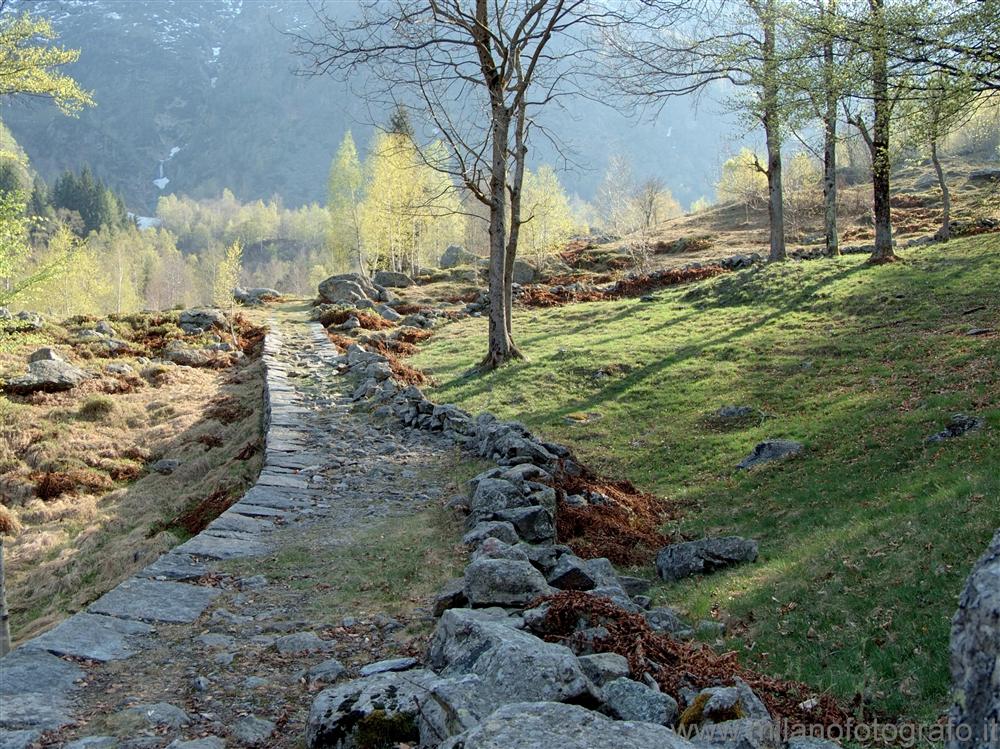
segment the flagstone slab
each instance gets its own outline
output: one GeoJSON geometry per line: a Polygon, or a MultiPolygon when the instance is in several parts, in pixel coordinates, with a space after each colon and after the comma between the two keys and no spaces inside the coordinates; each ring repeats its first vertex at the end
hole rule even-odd
{"type": "Polygon", "coordinates": [[[188,555],[171,551],[163,555],[136,575],[140,577],[175,581],[197,580],[209,571],[206,565],[193,559],[188,555]]]}
{"type": "Polygon", "coordinates": [[[68,693],[76,687],[75,683],[85,675],[81,668],[42,650],[34,650],[20,647],[0,660],[0,729],[40,729],[44,730],[57,728],[70,722],[68,693]]]}
{"type": "MultiPolygon", "coordinates": [[[[216,597],[222,592],[218,589],[175,582],[132,578],[125,581],[92,604],[88,610],[94,613],[146,621],[173,623],[189,623],[198,618],[216,597]]],[[[182,549],[186,544],[177,548],[182,549]]]]}
{"type": "Polygon", "coordinates": [[[222,560],[258,556],[268,553],[271,547],[263,542],[257,535],[253,534],[221,531],[212,533],[205,531],[176,548],[188,554],[222,560]]]}
{"type": "Polygon", "coordinates": [[[258,534],[274,530],[274,524],[269,521],[233,512],[227,510],[206,527],[207,532],[237,532],[251,534],[258,534]]]}
{"type": "Polygon", "coordinates": [[[55,627],[25,643],[24,648],[45,650],[56,655],[73,656],[101,662],[126,659],[137,651],[131,638],[151,634],[154,629],[146,623],[80,612],[63,621],[55,627]]]}
{"type": "Polygon", "coordinates": [[[304,490],[309,488],[309,482],[302,477],[286,473],[282,473],[265,469],[259,476],[256,482],[258,486],[271,486],[304,490]]]}

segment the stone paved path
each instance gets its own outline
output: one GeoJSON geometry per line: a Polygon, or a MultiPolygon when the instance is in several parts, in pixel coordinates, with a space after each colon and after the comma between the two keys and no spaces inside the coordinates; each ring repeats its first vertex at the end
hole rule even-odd
{"type": "MultiPolygon", "coordinates": [[[[207,528],[54,629],[20,647],[0,663],[0,748],[33,746],[140,747],[298,746],[312,694],[339,671],[338,659],[350,674],[369,661],[410,654],[416,647],[410,637],[431,615],[419,606],[394,618],[378,611],[345,612],[316,602],[338,600],[338,555],[367,530],[388,518],[403,519],[431,506],[439,506],[458,489],[449,475],[458,458],[454,446],[437,435],[374,422],[367,414],[351,412],[352,383],[330,364],[336,353],[319,325],[304,323],[301,309],[296,317],[280,313],[266,342],[267,388],[271,407],[264,468],[256,486],[207,528]]],[[[371,585],[381,585],[376,570],[371,585]]]]}

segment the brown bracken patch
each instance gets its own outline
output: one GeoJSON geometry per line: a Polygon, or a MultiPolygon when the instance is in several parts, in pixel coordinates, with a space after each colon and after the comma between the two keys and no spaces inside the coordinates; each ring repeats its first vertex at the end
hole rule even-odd
{"type": "Polygon", "coordinates": [[[601,291],[596,289],[577,291],[561,288],[549,288],[541,286],[527,286],[517,300],[520,304],[531,307],[550,307],[579,302],[607,301],[642,295],[658,289],[705,279],[727,272],[722,266],[713,265],[700,268],[679,269],[664,271],[621,279],[611,289],[601,291]]]}
{"type": "Polygon", "coordinates": [[[180,514],[162,528],[157,528],[155,532],[172,527],[180,527],[192,535],[199,533],[203,530],[215,519],[236,502],[236,497],[232,496],[232,489],[227,487],[221,487],[180,514]]]}
{"type": "Polygon", "coordinates": [[[63,471],[49,471],[33,474],[31,478],[35,484],[35,493],[40,499],[47,500],[54,499],[64,494],[75,492],[80,489],[105,491],[113,487],[113,481],[106,475],[94,470],[80,468],[63,471]]]}
{"type": "Polygon", "coordinates": [[[425,385],[431,381],[423,372],[400,361],[389,342],[381,340],[374,340],[369,342],[370,348],[386,357],[392,372],[393,378],[401,383],[411,385],[425,385]]]}
{"type": "Polygon", "coordinates": [[[380,330],[392,328],[395,324],[379,315],[368,311],[357,309],[332,309],[323,313],[320,318],[320,322],[327,328],[343,324],[351,317],[355,317],[363,328],[367,330],[380,330]]]}
{"type": "Polygon", "coordinates": [[[813,725],[844,726],[849,713],[831,696],[799,682],[772,678],[741,665],[736,652],[718,653],[703,644],[675,639],[666,634],[654,632],[642,614],[627,613],[609,599],[575,591],[564,591],[541,599],[535,603],[548,603],[548,610],[542,623],[545,639],[551,642],[572,643],[581,620],[605,627],[609,635],[592,642],[595,651],[616,653],[626,658],[634,677],[648,672],[664,691],[681,701],[681,689],[698,689],[733,684],[734,677],[742,678],[764,702],[775,721],[788,720],[788,728],[813,725]],[[813,698],[818,703],[810,710],[799,706],[813,698]]]}
{"type": "Polygon", "coordinates": [[[396,340],[405,343],[415,344],[428,339],[433,335],[432,331],[415,328],[401,330],[396,337],[396,340]]]}
{"type": "Polygon", "coordinates": [[[252,410],[245,406],[236,398],[227,396],[213,401],[205,411],[206,418],[213,419],[224,425],[228,425],[241,420],[252,414],[252,410]]]}
{"type": "Polygon", "coordinates": [[[630,481],[604,479],[583,468],[580,476],[571,476],[563,472],[558,473],[554,481],[559,499],[557,518],[557,531],[560,541],[570,546],[579,557],[586,558],[606,557],[616,564],[631,565],[648,563],[669,540],[659,530],[668,516],[668,507],[663,500],[639,490],[630,481]],[[567,495],[587,495],[592,492],[604,495],[609,501],[604,504],[592,503],[584,507],[574,507],[564,503],[567,495]]]}

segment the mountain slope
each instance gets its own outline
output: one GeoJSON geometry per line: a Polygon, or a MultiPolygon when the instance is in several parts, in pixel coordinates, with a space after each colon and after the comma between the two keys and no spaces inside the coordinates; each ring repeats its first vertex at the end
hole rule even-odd
{"type": "MultiPolygon", "coordinates": [[[[30,2],[12,2],[12,11],[27,10],[52,19],[65,45],[82,49],[81,59],[70,72],[94,92],[98,105],[72,120],[37,102],[4,104],[2,116],[47,181],[64,169],[90,163],[96,174],[125,195],[133,211],[150,212],[160,194],[176,191],[198,197],[213,196],[228,186],[242,199],[266,198],[278,193],[289,206],[323,200],[329,162],[345,130],[352,127],[361,148],[368,142],[368,109],[337,81],[294,75],[298,60],[289,52],[293,41],[283,32],[313,21],[308,4],[273,0],[201,2],[178,0],[41,0],[30,2]]],[[[684,203],[708,192],[725,124],[709,114],[697,119],[683,101],[673,102],[657,124],[638,125],[604,106],[580,101],[568,112],[554,112],[548,124],[568,141],[578,161],[588,165],[563,176],[569,188],[589,197],[600,178],[610,152],[620,151],[631,157],[639,177],[660,174],[684,203]]],[[[556,155],[539,142],[534,158],[558,163],[556,155]]]]}

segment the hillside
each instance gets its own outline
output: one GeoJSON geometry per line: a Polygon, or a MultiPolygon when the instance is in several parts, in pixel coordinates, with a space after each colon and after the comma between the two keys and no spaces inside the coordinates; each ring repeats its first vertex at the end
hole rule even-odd
{"type": "MultiPolygon", "coordinates": [[[[343,84],[330,80],[291,75],[299,63],[290,52],[293,42],[286,32],[314,23],[307,3],[230,0],[208,3],[137,0],[22,1],[8,3],[7,13],[26,9],[52,20],[64,45],[85,50],[70,72],[85,88],[92,89],[98,105],[74,118],[63,118],[49,108],[16,101],[4,106],[3,118],[44,178],[51,182],[63,170],[88,164],[140,214],[151,215],[159,195],[175,192],[199,198],[217,197],[227,186],[242,200],[265,199],[277,194],[290,206],[325,200],[329,164],[346,129],[353,129],[361,149],[369,142],[373,112],[343,84]]],[[[632,160],[641,176],[671,173],[670,188],[684,204],[711,192],[711,177],[717,166],[712,155],[720,148],[727,122],[708,110],[697,116],[684,100],[669,103],[656,124],[638,124],[607,107],[583,100],[571,109],[556,108],[545,124],[563,134],[575,161],[592,166],[571,169],[566,178],[568,187],[590,198],[610,153],[622,152],[632,160]]],[[[533,149],[533,159],[563,163],[543,137],[533,149]]],[[[350,4],[328,4],[335,12],[348,13],[350,4]]]]}
{"type": "Polygon", "coordinates": [[[479,378],[465,375],[481,354],[486,321],[470,318],[441,327],[410,362],[434,378],[433,399],[520,420],[550,440],[566,443],[610,478],[627,478],[662,499],[671,519],[663,530],[675,539],[735,534],[760,540],[761,563],[655,589],[654,603],[674,605],[696,618],[712,618],[725,625],[725,643],[770,674],[797,679],[890,716],[933,719],[945,705],[948,686],[947,647],[949,624],[965,574],[993,534],[1000,494],[995,466],[1000,460],[998,354],[1000,295],[995,267],[1000,241],[995,234],[908,250],[901,264],[872,269],[858,256],[756,267],[637,299],[515,310],[515,337],[528,359],[479,378]],[[735,468],[759,441],[785,437],[805,444],[802,456],[744,473],[735,468]],[[928,443],[959,412],[985,420],[985,425],[964,438],[928,443]],[[716,415],[724,405],[746,406],[749,410],[735,421],[716,415]]]}

